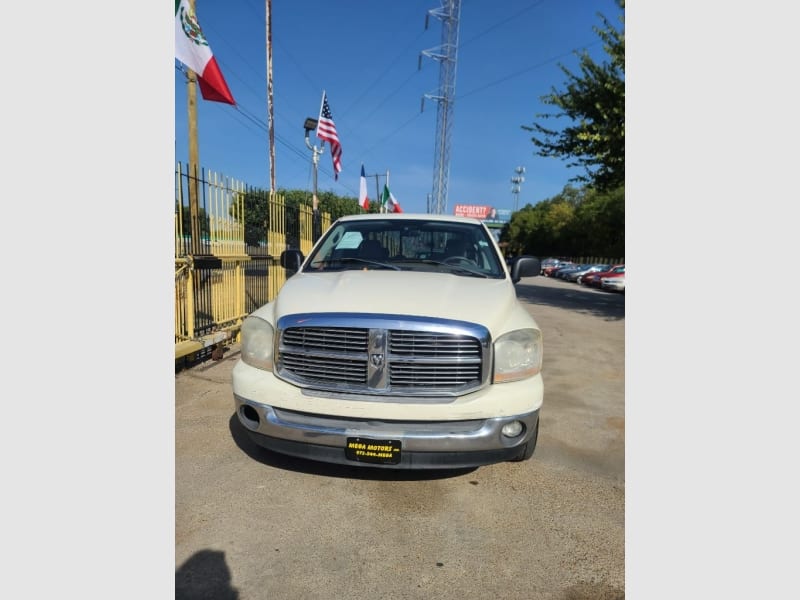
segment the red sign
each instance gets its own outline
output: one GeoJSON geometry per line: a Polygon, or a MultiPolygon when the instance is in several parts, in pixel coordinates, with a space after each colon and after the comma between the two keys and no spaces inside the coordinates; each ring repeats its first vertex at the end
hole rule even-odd
{"type": "Polygon", "coordinates": [[[487,205],[478,205],[456,204],[454,208],[454,215],[479,219],[486,219],[490,214],[492,210],[492,207],[487,205]]]}

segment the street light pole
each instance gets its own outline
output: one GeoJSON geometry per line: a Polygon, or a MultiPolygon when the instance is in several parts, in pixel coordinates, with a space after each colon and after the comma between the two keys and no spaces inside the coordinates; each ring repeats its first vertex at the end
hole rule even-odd
{"type": "Polygon", "coordinates": [[[310,117],[305,120],[304,126],[305,132],[305,144],[312,152],[313,178],[312,213],[312,240],[315,244],[321,235],[321,218],[319,210],[317,192],[318,170],[319,157],[324,151],[324,145],[320,147],[311,144],[309,138],[309,133],[317,127],[318,121],[310,117]]]}
{"type": "Polygon", "coordinates": [[[523,175],[525,172],[525,167],[521,166],[517,166],[515,170],[517,176],[511,178],[512,187],[511,190],[515,197],[514,211],[518,211],[519,194],[521,190],[521,185],[525,180],[523,175]]]}

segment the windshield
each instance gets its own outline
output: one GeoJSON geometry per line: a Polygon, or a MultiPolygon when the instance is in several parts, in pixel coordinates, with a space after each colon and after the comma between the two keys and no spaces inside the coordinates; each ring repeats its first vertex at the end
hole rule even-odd
{"type": "Polygon", "coordinates": [[[352,220],[337,221],[327,232],[306,263],[304,272],[325,272],[355,269],[387,269],[401,271],[439,271],[465,276],[504,278],[506,274],[503,264],[485,228],[479,224],[433,220],[389,219],[352,220]]]}

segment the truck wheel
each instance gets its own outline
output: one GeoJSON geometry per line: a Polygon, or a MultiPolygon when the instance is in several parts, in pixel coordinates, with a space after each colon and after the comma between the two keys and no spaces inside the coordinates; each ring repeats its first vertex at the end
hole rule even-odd
{"type": "Polygon", "coordinates": [[[509,460],[512,462],[521,462],[530,459],[534,453],[535,448],[537,443],[539,426],[539,421],[538,418],[533,436],[526,444],[522,446],[519,454],[514,458],[509,460]]]}

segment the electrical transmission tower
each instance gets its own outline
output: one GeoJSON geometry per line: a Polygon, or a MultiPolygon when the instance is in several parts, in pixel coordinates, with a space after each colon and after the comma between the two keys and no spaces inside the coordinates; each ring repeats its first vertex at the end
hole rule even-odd
{"type": "Polygon", "coordinates": [[[442,34],[440,46],[422,52],[423,55],[440,62],[439,87],[436,94],[425,94],[422,101],[424,109],[424,98],[438,102],[437,113],[437,128],[435,140],[433,182],[432,195],[428,203],[428,213],[443,214],[447,211],[451,135],[453,116],[453,107],[455,96],[455,86],[461,0],[441,0],[441,8],[429,10],[426,15],[425,29],[427,29],[430,15],[442,20],[442,34]]]}

